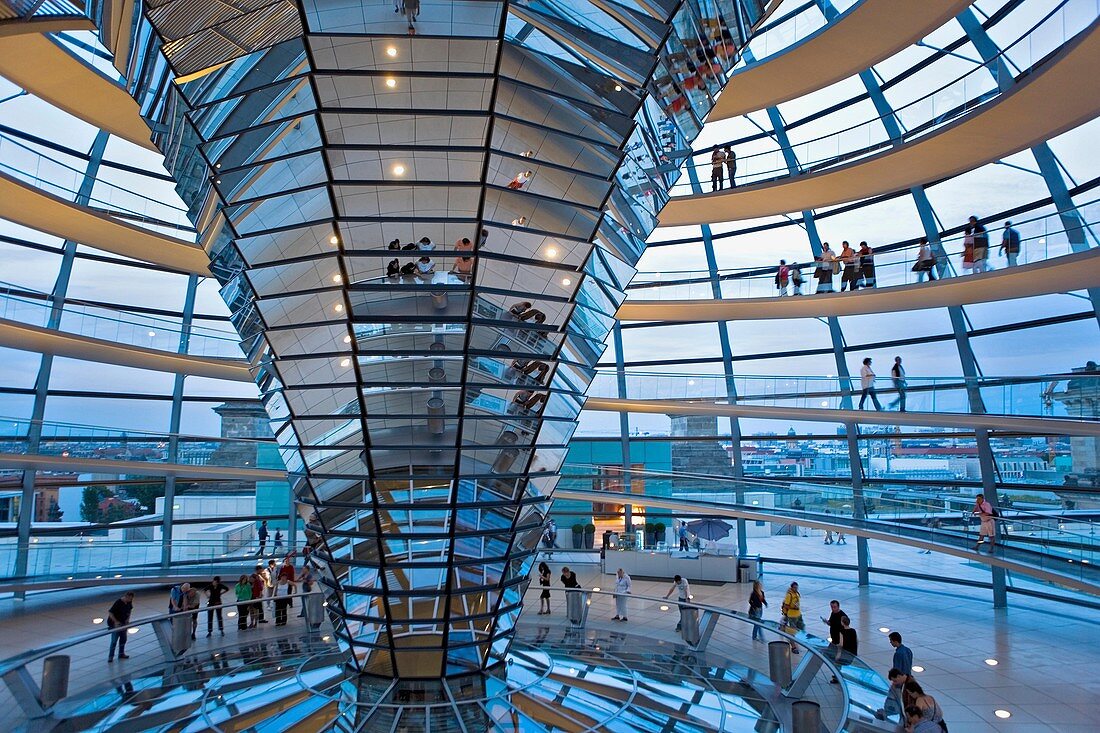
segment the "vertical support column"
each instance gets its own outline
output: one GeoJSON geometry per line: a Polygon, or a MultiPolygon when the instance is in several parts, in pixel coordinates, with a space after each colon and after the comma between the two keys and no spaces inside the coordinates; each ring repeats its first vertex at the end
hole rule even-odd
{"type": "MultiPolygon", "coordinates": [[[[26,576],[30,546],[30,531],[34,516],[36,471],[28,469],[23,472],[21,487],[20,507],[17,522],[17,550],[14,570],[16,577],[26,576]]],[[[28,454],[36,454],[40,451],[42,430],[53,360],[53,355],[42,355],[35,385],[35,392],[28,430],[26,450],[28,454]]],[[[49,330],[59,329],[72,270],[77,242],[66,240],[63,246],[62,258],[57,279],[50,296],[51,310],[47,324],[49,330]]],[[[74,202],[85,206],[89,204],[109,135],[101,130],[96,136],[89,152],[88,163],[74,202]]],[[[25,591],[16,591],[15,597],[21,600],[25,598],[25,591]]]]}
{"type": "MultiPolygon", "coordinates": [[[[855,423],[845,423],[845,428],[851,471],[853,495],[853,518],[862,520],[865,516],[865,506],[862,482],[863,471],[858,442],[859,429],[855,423]]],[[[869,586],[869,556],[867,540],[864,536],[856,536],[857,556],[858,586],[869,586]]]]}
{"type": "MultiPolygon", "coordinates": [[[[620,442],[623,476],[623,493],[632,493],[629,429],[629,413],[624,411],[619,413],[620,431],[620,442]]],[[[623,353],[623,342],[620,322],[616,321],[613,330],[613,334],[616,362],[617,389],[619,398],[624,399],[628,397],[625,370],[625,361],[623,353]]],[[[628,533],[632,531],[632,504],[624,504],[624,532],[628,533]]]]}
{"type": "MultiPolygon", "coordinates": [[[[737,392],[732,363],[732,350],[729,337],[728,321],[716,321],[720,344],[727,397],[731,403],[737,401],[737,392]]],[[[734,448],[733,457],[734,476],[737,480],[735,484],[735,503],[744,504],[744,490],[741,480],[744,475],[741,442],[742,435],[738,417],[729,417],[731,440],[734,448]]],[[[715,300],[722,299],[721,283],[715,254],[711,227],[707,223],[700,226],[704,251],[707,263],[712,295],[715,300]]],[[[747,525],[743,517],[735,520],[738,558],[748,555],[746,531],[747,525]]],[[[687,170],[693,193],[703,193],[698,177],[697,168],[688,165],[687,170]]]]}
{"type": "MultiPolygon", "coordinates": [[[[999,499],[997,489],[997,471],[995,459],[990,442],[988,431],[983,428],[974,430],[978,453],[983,493],[987,501],[995,508],[999,508],[999,499]]],[[[1007,608],[1007,574],[1005,568],[991,565],[994,608],[1007,608]]],[[[994,542],[989,552],[995,552],[997,547],[996,541],[1000,543],[1000,527],[995,523],[994,542]]]]}
{"type": "MultiPolygon", "coordinates": [[[[172,562],[172,552],[174,505],[176,478],[170,475],[165,479],[165,493],[163,498],[161,564],[162,568],[168,569],[172,562]]],[[[182,403],[185,379],[185,375],[177,374],[174,380],[168,442],[168,463],[178,463],[179,451],[179,436],[182,414],[182,403]]],[[[184,354],[188,352],[199,276],[192,274],[188,279],[182,316],[180,336],[177,353],[184,354]]]]}

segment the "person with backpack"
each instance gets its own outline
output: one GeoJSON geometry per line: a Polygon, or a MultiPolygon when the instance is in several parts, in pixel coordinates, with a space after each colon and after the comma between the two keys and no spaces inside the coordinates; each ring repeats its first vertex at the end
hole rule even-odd
{"type": "Polygon", "coordinates": [[[785,296],[789,293],[787,291],[790,275],[790,271],[786,264],[786,261],[781,259],[774,279],[777,291],[779,296],[785,296]]]}
{"type": "Polygon", "coordinates": [[[790,277],[792,288],[792,295],[802,295],[801,289],[803,282],[803,278],[800,266],[796,261],[789,266],[790,277]]]}
{"type": "Polygon", "coordinates": [[[977,494],[974,508],[971,513],[979,516],[980,521],[979,536],[974,549],[979,552],[984,539],[988,538],[991,551],[995,541],[995,531],[994,520],[997,515],[996,511],[990,502],[986,500],[983,494],[977,494]]]}
{"type": "Polygon", "coordinates": [[[1012,228],[1012,221],[1006,221],[1000,251],[1007,259],[1007,266],[1016,266],[1021,247],[1021,239],[1018,231],[1012,228]]]}

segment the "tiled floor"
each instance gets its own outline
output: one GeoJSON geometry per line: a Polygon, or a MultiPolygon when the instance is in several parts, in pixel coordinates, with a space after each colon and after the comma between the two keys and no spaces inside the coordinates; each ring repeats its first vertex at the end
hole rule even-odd
{"type": "MultiPolygon", "coordinates": [[[[877,577],[869,588],[858,588],[848,571],[770,566],[764,578],[770,604],[764,618],[777,619],[783,592],[792,579],[800,581],[804,611],[811,633],[823,634],[825,629],[817,617],[827,614],[828,600],[838,599],[859,633],[861,658],[885,674],[893,653],[880,626],[901,632],[915,653],[915,663],[926,669],[918,675],[924,687],[940,701],[953,732],[990,731],[1021,733],[1089,733],[1098,729],[1100,684],[1095,671],[1100,660],[1100,613],[1071,605],[1011,596],[1009,609],[993,610],[989,591],[877,577]],[[996,709],[1008,710],[1013,716],[1005,721],[993,716],[996,709]],[[997,666],[986,665],[985,659],[996,659],[997,666]]],[[[0,659],[28,649],[101,628],[91,619],[104,616],[118,589],[40,594],[26,601],[0,600],[0,659]]],[[[872,546],[872,558],[879,566],[959,574],[959,561],[896,546],[872,546]]],[[[750,587],[733,584],[718,586],[693,584],[693,592],[697,601],[744,611],[750,587]]],[[[164,589],[138,589],[134,619],[165,612],[168,597],[164,589]]],[[[611,578],[594,566],[573,563],[583,586],[611,588],[611,578]]],[[[635,579],[635,595],[664,596],[670,582],[635,579]]],[[[823,548],[838,562],[854,562],[855,542],[847,546],[823,548]]],[[[805,559],[823,560],[820,540],[804,538],[805,559]]],[[[655,605],[632,599],[631,615],[657,613],[655,605]]],[[[530,588],[525,620],[536,617],[538,588],[530,588]]],[[[554,605],[563,604],[563,593],[554,588],[554,605]]],[[[206,632],[202,615],[199,644],[206,632]]],[[[989,571],[975,566],[975,577],[989,571]]],[[[551,564],[556,577],[561,565],[551,564]]]]}

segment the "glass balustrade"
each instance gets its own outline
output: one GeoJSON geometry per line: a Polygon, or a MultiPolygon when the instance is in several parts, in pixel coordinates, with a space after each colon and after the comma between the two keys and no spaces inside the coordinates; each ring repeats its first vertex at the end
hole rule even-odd
{"type": "MultiPolygon", "coordinates": [[[[710,300],[716,298],[709,270],[640,272],[627,291],[628,299],[649,301],[710,300]]],[[[1042,262],[1074,253],[1060,214],[1052,213],[1018,221],[1013,218],[1013,226],[1021,235],[1021,250],[1017,261],[1018,265],[1042,262]]],[[[775,281],[777,267],[764,268],[724,269],[715,272],[722,299],[741,298],[772,297],[779,295],[775,281]]],[[[903,247],[883,249],[874,253],[876,288],[913,284],[921,281],[921,273],[912,271],[919,249],[918,243],[903,247]]],[[[948,272],[959,274],[965,273],[963,265],[964,235],[960,233],[941,240],[948,259],[948,272]]],[[[999,252],[1002,222],[990,222],[990,244],[990,270],[1000,269],[1006,262],[999,252]]],[[[803,282],[800,292],[803,296],[813,294],[817,286],[814,276],[815,265],[812,259],[798,263],[788,260],[788,266],[799,264],[803,282]]],[[[1081,224],[1073,233],[1099,225],[1100,221],[1092,210],[1100,200],[1092,200],[1067,213],[1072,216],[1074,212],[1082,216],[1081,224]]],[[[793,287],[789,285],[783,293],[793,293],[793,287]]]]}
{"type": "MultiPolygon", "coordinates": [[[[792,12],[769,21],[765,26],[755,31],[748,45],[748,57],[751,53],[752,62],[733,68],[734,74],[748,66],[766,61],[769,57],[784,51],[809,37],[830,24],[816,3],[810,2],[792,12]]],[[[863,0],[835,0],[829,4],[838,16],[863,0]]]]}
{"type": "MultiPolygon", "coordinates": [[[[185,210],[121,186],[102,180],[97,180],[85,205],[126,222],[139,225],[184,239],[194,240],[193,228],[185,210]]],[[[76,202],[86,171],[53,158],[9,136],[0,134],[0,172],[70,202],[76,202]]]]}
{"type": "MultiPolygon", "coordinates": [[[[1002,95],[996,81],[1004,64],[1021,74],[1032,70],[1090,25],[1100,12],[1100,0],[1063,0],[994,58],[939,86],[931,92],[892,111],[889,120],[903,131],[899,138],[890,138],[880,116],[820,137],[798,143],[785,150],[776,149],[749,155],[739,155],[737,159],[737,185],[751,184],[789,177],[792,173],[787,163],[787,156],[792,153],[801,166],[799,174],[815,172],[865,157],[897,145],[907,144],[938,130],[968,114],[980,114],[979,108],[1002,95]]],[[[710,148],[687,163],[698,169],[700,181],[710,181],[710,148]]],[[[689,182],[675,184],[671,192],[673,196],[688,196],[695,193],[689,182]]]]}
{"type": "MultiPolygon", "coordinates": [[[[87,303],[67,302],[61,310],[58,331],[124,344],[177,353],[181,335],[181,321],[124,311],[87,303]]],[[[25,289],[10,283],[0,282],[0,318],[45,328],[49,326],[53,308],[48,294],[25,289]]],[[[242,358],[240,339],[227,323],[226,330],[192,326],[189,330],[187,353],[191,355],[224,358],[242,358]]]]}
{"type": "MultiPolygon", "coordinates": [[[[607,371],[599,373],[587,392],[588,397],[663,400],[728,402],[731,388],[736,390],[735,404],[748,406],[836,409],[851,409],[857,406],[861,391],[860,377],[841,378],[831,375],[818,377],[798,376],[781,377],[740,375],[728,379],[721,375],[699,375],[635,372],[625,373],[626,394],[619,393],[619,376],[607,371]]],[[[987,414],[1020,416],[1095,419],[1100,395],[1100,372],[1075,373],[1024,377],[949,377],[907,376],[905,389],[908,412],[970,413],[972,397],[979,395],[987,414]]],[[[890,364],[877,366],[886,376],[879,375],[875,383],[880,403],[888,410],[898,392],[888,377],[890,364]]]]}

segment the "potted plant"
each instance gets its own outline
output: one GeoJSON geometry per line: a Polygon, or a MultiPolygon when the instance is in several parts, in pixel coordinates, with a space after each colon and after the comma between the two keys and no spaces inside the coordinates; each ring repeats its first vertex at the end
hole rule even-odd
{"type": "Polygon", "coordinates": [[[584,525],[577,523],[572,526],[572,547],[579,549],[583,547],[583,543],[584,525]]]}
{"type": "Polygon", "coordinates": [[[646,546],[651,547],[656,544],[656,525],[652,523],[648,522],[645,525],[645,542],[646,546]]]}
{"type": "Polygon", "coordinates": [[[662,523],[659,522],[654,525],[654,529],[655,537],[654,544],[665,541],[666,526],[662,523]]]}
{"type": "Polygon", "coordinates": [[[594,549],[594,544],[595,526],[591,523],[587,523],[584,528],[584,545],[585,549],[594,549]]]}

